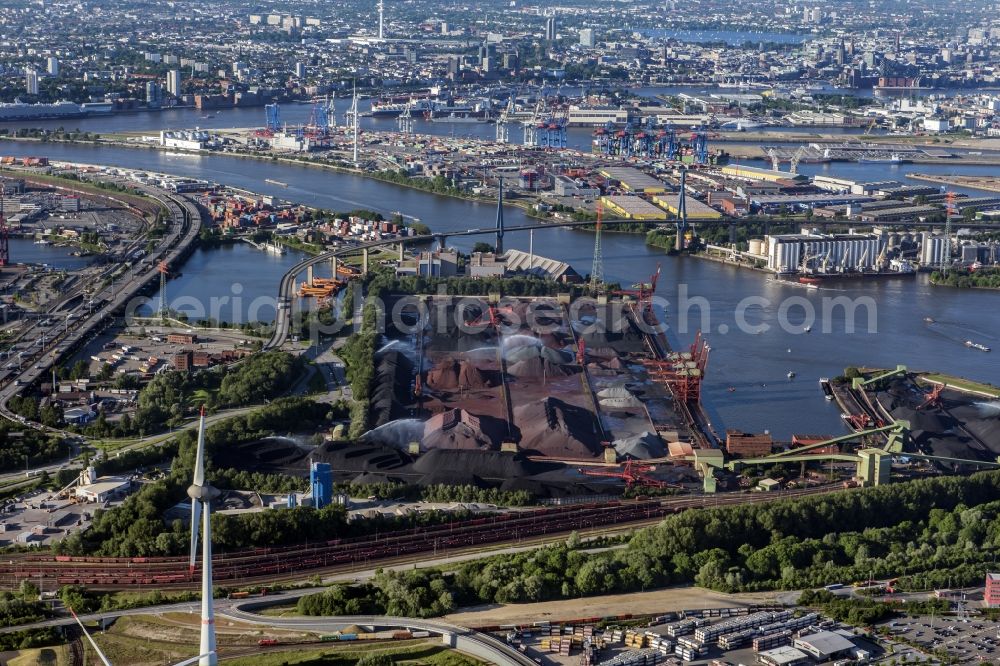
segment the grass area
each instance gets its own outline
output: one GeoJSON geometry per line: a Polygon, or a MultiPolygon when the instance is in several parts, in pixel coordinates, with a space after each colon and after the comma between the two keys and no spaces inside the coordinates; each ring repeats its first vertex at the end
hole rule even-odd
{"type": "MultiPolygon", "coordinates": [[[[291,665],[316,666],[352,666],[363,656],[374,652],[392,656],[395,663],[416,666],[479,666],[484,663],[440,645],[437,639],[320,645],[312,643],[319,637],[313,632],[265,629],[256,625],[222,620],[217,622],[217,638],[220,657],[235,666],[278,666],[291,665]],[[292,643],[302,641],[300,645],[289,645],[287,651],[257,652],[257,642],[265,636],[292,643]]],[[[123,616],[103,634],[95,627],[89,627],[96,642],[112,663],[133,666],[150,666],[180,661],[196,654],[199,639],[200,619],[195,613],[173,613],[160,615],[123,616]]],[[[97,664],[96,655],[85,645],[85,665],[97,664]]],[[[51,664],[61,666],[70,662],[40,661],[36,658],[22,664],[51,664]]]]}
{"type": "Polygon", "coordinates": [[[57,646],[26,650],[20,650],[18,656],[13,658],[6,662],[10,666],[72,666],[72,657],[69,645],[61,645],[57,646]]]}
{"type": "Polygon", "coordinates": [[[296,605],[292,604],[293,605],[273,606],[258,610],[258,614],[271,617],[296,617],[300,616],[297,610],[296,605]]]}
{"type": "MultiPolygon", "coordinates": [[[[125,616],[118,619],[113,626],[103,633],[91,628],[94,639],[112,663],[134,666],[154,666],[165,663],[174,663],[197,654],[199,640],[200,618],[197,614],[172,613],[160,617],[151,615],[125,616]]],[[[263,632],[259,629],[242,626],[231,626],[226,620],[217,623],[219,651],[225,655],[225,649],[246,649],[256,645],[263,632]]],[[[86,645],[86,664],[97,663],[92,650],[86,645]]]]}
{"type": "Polygon", "coordinates": [[[392,657],[395,664],[418,666],[478,666],[484,662],[452,650],[434,641],[427,641],[420,643],[395,646],[386,649],[383,642],[379,648],[367,649],[359,649],[359,645],[332,646],[318,649],[310,649],[260,654],[226,661],[230,666],[353,666],[362,657],[369,654],[384,654],[392,657]]]}
{"type": "Polygon", "coordinates": [[[933,382],[946,383],[948,387],[968,391],[979,392],[996,398],[1000,398],[1000,389],[992,385],[955,377],[938,373],[923,373],[920,378],[933,382]]]}
{"type": "Polygon", "coordinates": [[[191,394],[188,400],[189,407],[197,407],[206,404],[212,397],[218,393],[218,390],[198,389],[191,394]]]}

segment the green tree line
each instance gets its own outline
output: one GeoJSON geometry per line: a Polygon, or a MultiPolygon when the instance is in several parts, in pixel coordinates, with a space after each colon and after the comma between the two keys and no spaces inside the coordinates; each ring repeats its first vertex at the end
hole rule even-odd
{"type": "MultiPolygon", "coordinates": [[[[1000,551],[1000,471],[970,476],[929,479],[816,497],[688,511],[668,517],[657,526],[638,531],[623,549],[590,553],[562,544],[524,553],[506,554],[464,564],[451,572],[429,571],[418,582],[402,574],[386,574],[350,593],[359,605],[387,612],[419,592],[413,586],[443,585],[455,604],[510,603],[644,590],[674,584],[695,584],[725,592],[807,588],[842,582],[898,576],[900,590],[940,584],[950,576],[953,586],[981,580],[1000,551]]],[[[299,610],[305,613],[344,612],[345,599],[324,597],[300,602],[299,610]]]]}

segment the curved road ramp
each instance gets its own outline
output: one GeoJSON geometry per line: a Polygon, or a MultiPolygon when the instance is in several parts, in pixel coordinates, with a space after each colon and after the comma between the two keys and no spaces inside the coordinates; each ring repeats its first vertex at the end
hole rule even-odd
{"type": "Polygon", "coordinates": [[[345,616],[285,618],[260,616],[251,611],[273,605],[273,601],[253,600],[233,605],[230,609],[220,611],[218,615],[243,622],[269,626],[278,629],[291,629],[320,632],[331,632],[350,625],[359,625],[382,629],[403,629],[428,632],[442,637],[442,642],[448,646],[500,666],[535,666],[535,662],[511,646],[492,636],[440,621],[388,616],[345,616]]]}

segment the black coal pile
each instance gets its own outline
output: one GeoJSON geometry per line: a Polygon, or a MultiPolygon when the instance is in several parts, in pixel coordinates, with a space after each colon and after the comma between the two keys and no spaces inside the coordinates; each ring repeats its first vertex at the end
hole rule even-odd
{"type": "Polygon", "coordinates": [[[371,398],[371,416],[374,426],[380,426],[407,415],[405,405],[409,402],[411,395],[410,388],[414,370],[412,362],[404,355],[397,351],[388,351],[376,357],[376,371],[371,398]]]}

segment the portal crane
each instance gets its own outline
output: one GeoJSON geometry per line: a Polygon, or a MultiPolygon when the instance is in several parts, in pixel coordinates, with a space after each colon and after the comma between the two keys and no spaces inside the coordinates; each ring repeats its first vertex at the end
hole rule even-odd
{"type": "Polygon", "coordinates": [[[945,384],[936,384],[929,393],[925,394],[925,398],[921,405],[917,409],[917,411],[922,411],[931,408],[941,406],[941,396],[947,385],[945,384]]]}
{"type": "Polygon", "coordinates": [[[661,273],[661,266],[658,262],[656,271],[651,277],[649,283],[637,283],[633,284],[631,289],[614,291],[613,295],[635,297],[638,301],[640,310],[644,313],[652,309],[652,296],[655,292],[658,280],[661,273]]]}

